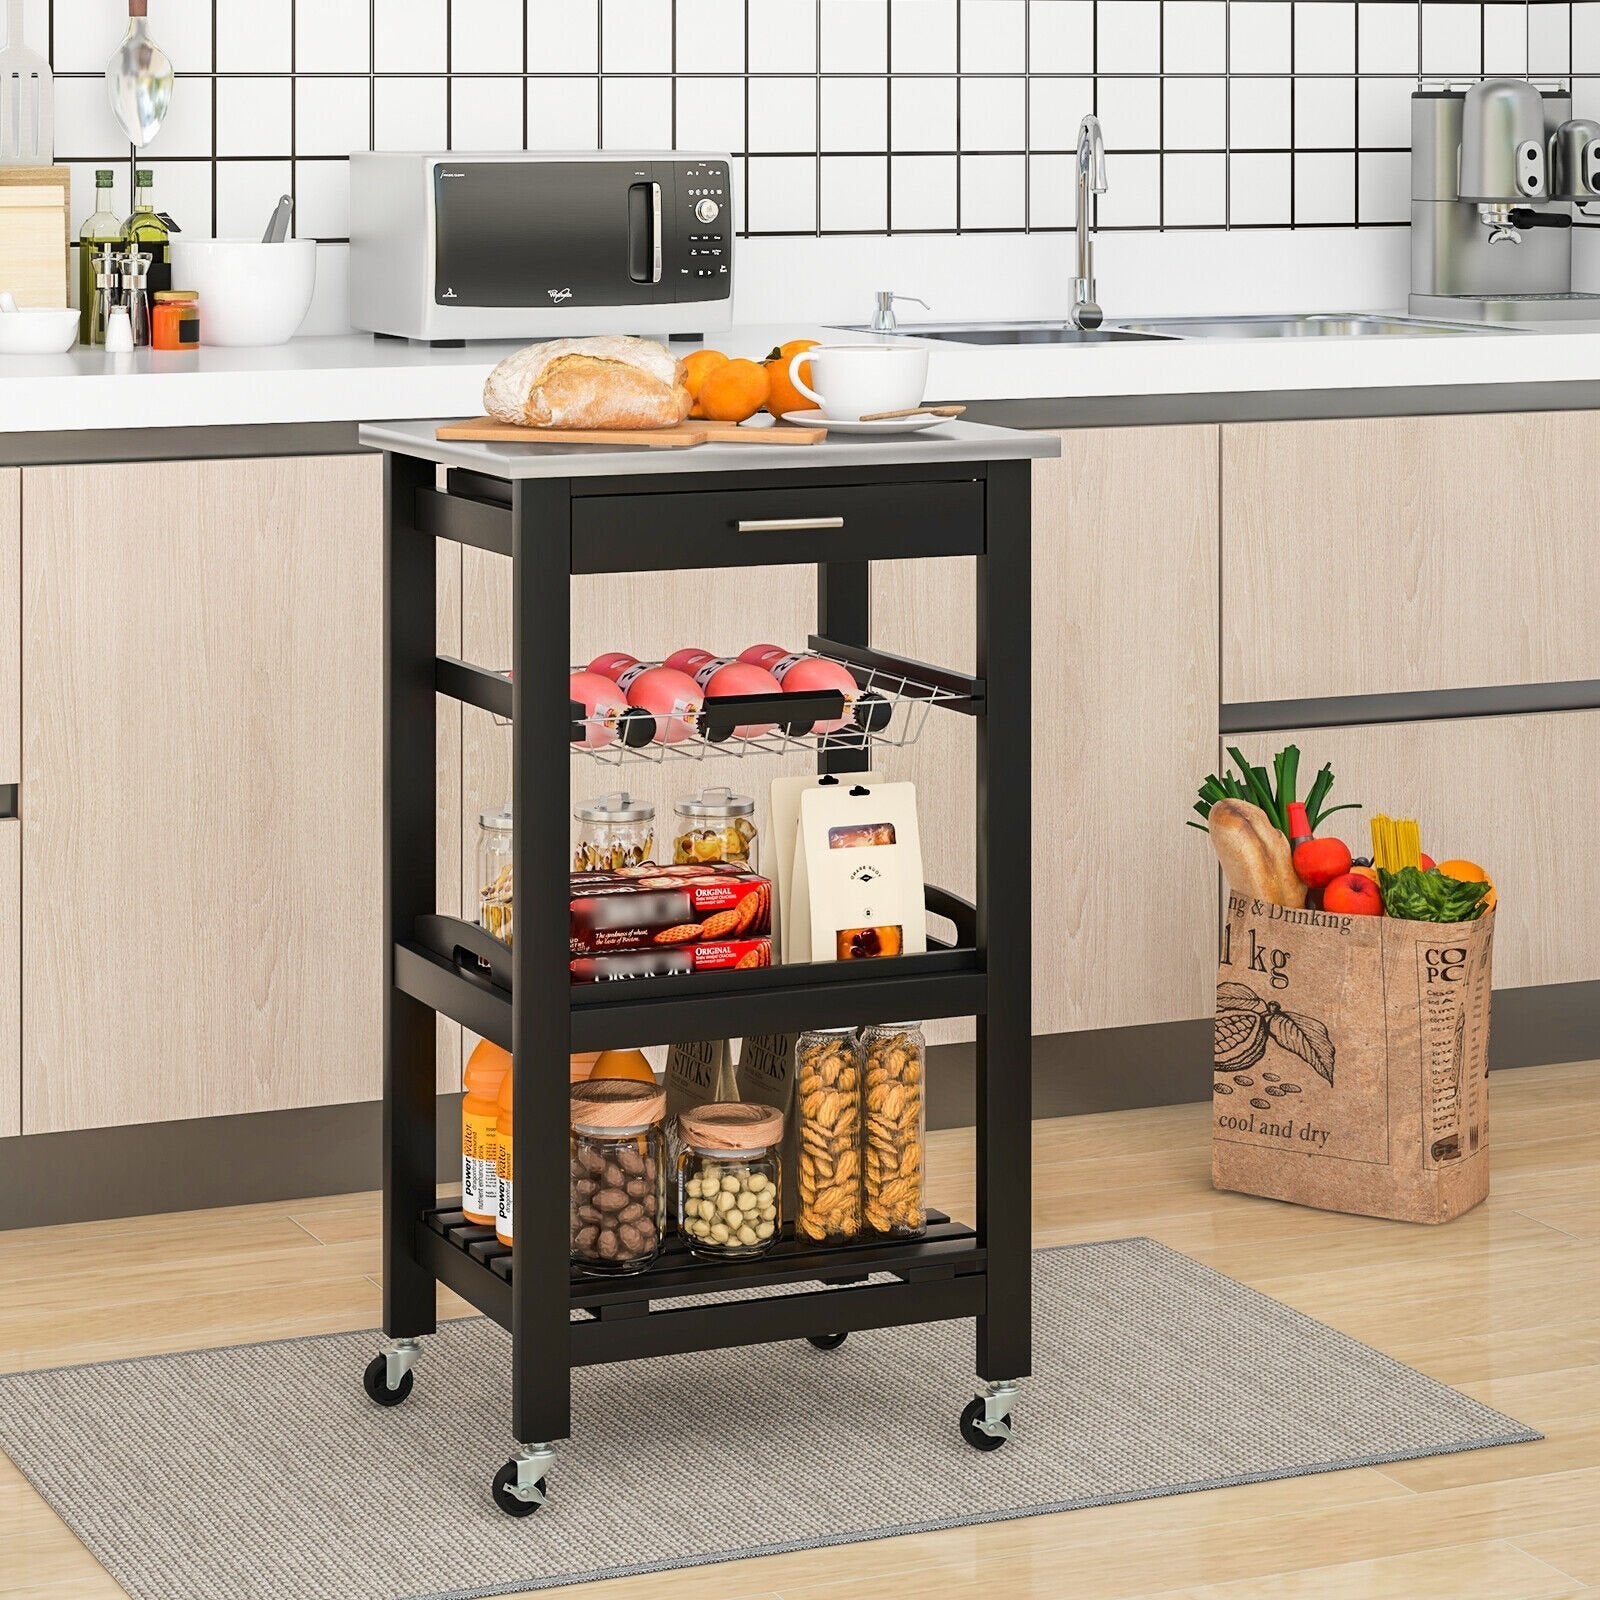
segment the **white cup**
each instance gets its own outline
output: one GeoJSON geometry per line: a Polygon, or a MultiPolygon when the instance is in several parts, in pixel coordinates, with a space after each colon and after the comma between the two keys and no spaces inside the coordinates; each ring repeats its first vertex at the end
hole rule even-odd
{"type": "Polygon", "coordinates": [[[927,384],[927,350],[907,345],[871,344],[816,347],[800,353],[791,360],[789,374],[795,388],[819,406],[825,418],[841,421],[855,421],[867,415],[915,408],[921,404],[927,384]],[[801,379],[800,368],[809,362],[813,387],[801,379]]]}

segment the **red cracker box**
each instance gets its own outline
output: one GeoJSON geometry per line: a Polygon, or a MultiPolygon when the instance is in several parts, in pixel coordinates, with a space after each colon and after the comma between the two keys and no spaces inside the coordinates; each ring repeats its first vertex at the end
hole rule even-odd
{"type": "Polygon", "coordinates": [[[660,867],[649,865],[612,872],[571,874],[570,953],[574,956],[756,939],[769,933],[771,924],[771,883],[744,866],[722,863],[660,867]]]}
{"type": "Polygon", "coordinates": [[[569,964],[573,984],[584,984],[634,978],[761,968],[771,966],[771,940],[765,937],[752,939],[688,944],[612,952],[575,959],[569,964]]]}

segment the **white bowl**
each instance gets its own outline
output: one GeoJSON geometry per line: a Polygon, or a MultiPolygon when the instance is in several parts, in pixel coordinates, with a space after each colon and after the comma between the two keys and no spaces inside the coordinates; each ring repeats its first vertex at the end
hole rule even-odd
{"type": "Polygon", "coordinates": [[[10,312],[0,312],[0,353],[11,354],[61,353],[70,350],[77,341],[79,326],[79,312],[72,308],[25,308],[10,312]]]}
{"type": "Polygon", "coordinates": [[[316,280],[316,242],[300,239],[271,245],[248,239],[180,240],[170,241],[174,288],[199,292],[200,340],[201,346],[259,346],[283,344],[293,337],[309,310],[316,280]]]}

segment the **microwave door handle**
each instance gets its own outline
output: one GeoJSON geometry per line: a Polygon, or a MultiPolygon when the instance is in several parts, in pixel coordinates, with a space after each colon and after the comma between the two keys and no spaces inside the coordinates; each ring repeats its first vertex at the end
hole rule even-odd
{"type": "Polygon", "coordinates": [[[651,282],[655,284],[661,282],[663,267],[663,251],[662,244],[663,234],[661,185],[654,181],[651,185],[652,224],[652,271],[651,282]]]}

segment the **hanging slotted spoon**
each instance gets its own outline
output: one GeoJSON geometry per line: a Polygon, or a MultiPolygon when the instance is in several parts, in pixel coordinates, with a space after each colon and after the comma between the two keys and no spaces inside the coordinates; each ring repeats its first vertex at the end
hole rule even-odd
{"type": "Polygon", "coordinates": [[[50,165],[53,161],[52,70],[44,57],[22,45],[23,0],[7,0],[7,46],[0,54],[0,166],[29,166],[50,165]]]}
{"type": "Polygon", "coordinates": [[[167,55],[150,37],[146,20],[148,0],[128,0],[129,27],[126,37],[108,63],[105,77],[112,111],[133,145],[142,148],[156,136],[169,110],[173,88],[173,68],[167,55]]]}

